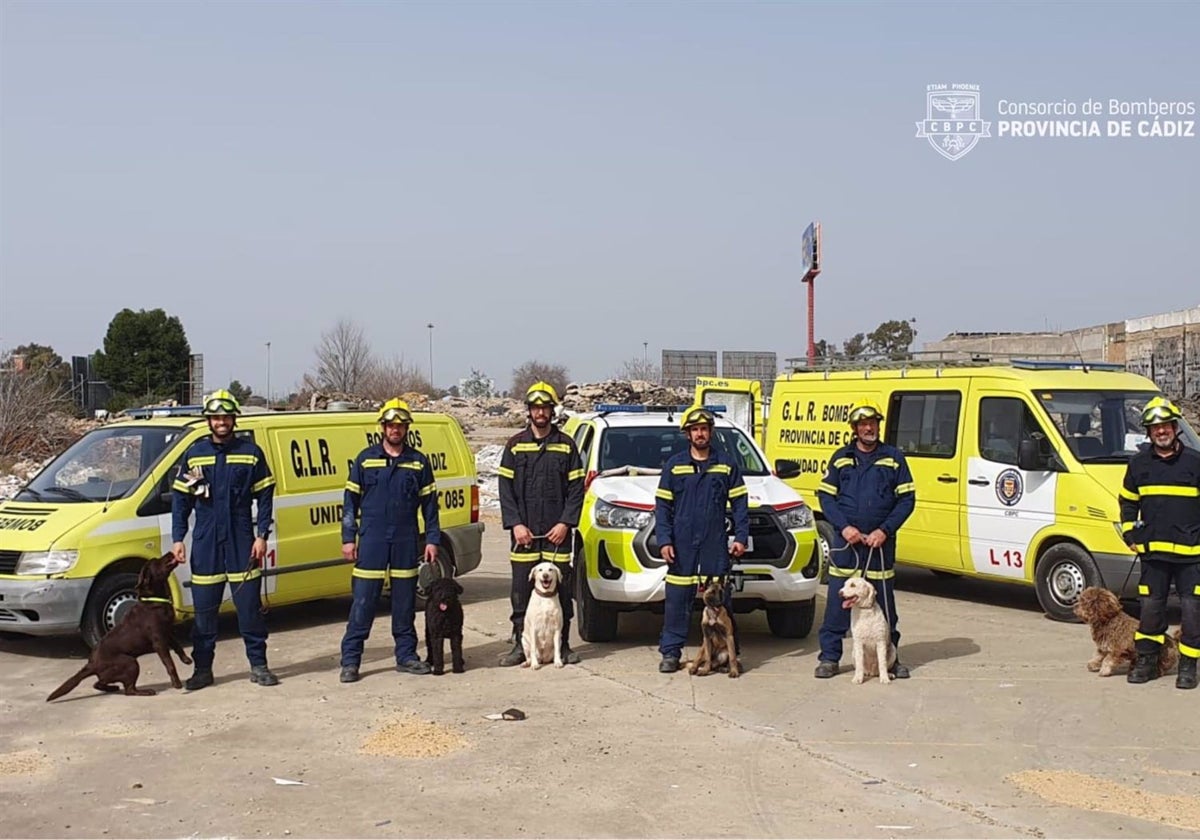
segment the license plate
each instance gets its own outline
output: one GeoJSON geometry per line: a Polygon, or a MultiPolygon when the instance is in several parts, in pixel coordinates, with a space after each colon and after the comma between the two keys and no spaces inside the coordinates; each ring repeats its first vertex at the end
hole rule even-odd
{"type": "MultiPolygon", "coordinates": [[[[745,549],[746,553],[754,552],[754,543],[753,536],[748,536],[747,541],[745,544],[745,549]]],[[[728,547],[731,548],[735,540],[734,536],[730,536],[728,539],[728,547]]]]}

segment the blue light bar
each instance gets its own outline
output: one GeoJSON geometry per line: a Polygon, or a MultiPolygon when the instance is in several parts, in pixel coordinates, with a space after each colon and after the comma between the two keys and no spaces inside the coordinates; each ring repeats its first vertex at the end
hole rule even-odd
{"type": "MultiPolygon", "coordinates": [[[[694,407],[690,405],[670,406],[644,405],[599,404],[594,407],[595,412],[604,413],[648,413],[652,412],[671,413],[679,413],[694,407]]],[[[725,405],[706,405],[702,407],[713,413],[723,413],[727,410],[725,405]]]]}
{"type": "Polygon", "coordinates": [[[1015,368],[1035,370],[1046,370],[1085,369],[1112,371],[1126,371],[1125,365],[1118,363],[1085,361],[1079,360],[1033,360],[1013,359],[1010,364],[1015,368]]]}
{"type": "Polygon", "coordinates": [[[118,415],[134,419],[145,419],[153,417],[178,416],[201,416],[203,409],[203,405],[190,405],[186,406],[170,406],[131,408],[125,410],[118,415]]]}

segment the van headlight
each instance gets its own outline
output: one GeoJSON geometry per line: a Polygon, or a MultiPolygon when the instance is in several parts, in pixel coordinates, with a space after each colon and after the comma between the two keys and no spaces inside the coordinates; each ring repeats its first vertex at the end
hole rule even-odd
{"type": "Polygon", "coordinates": [[[51,551],[27,552],[22,553],[15,570],[16,575],[49,575],[67,572],[76,564],[78,557],[78,550],[49,550],[51,551]]]}
{"type": "Polygon", "coordinates": [[[782,527],[786,530],[804,529],[813,526],[814,520],[811,508],[804,504],[777,513],[782,527]]]}
{"type": "Polygon", "coordinates": [[[594,515],[597,524],[604,527],[634,529],[639,530],[650,524],[653,518],[652,512],[614,505],[598,499],[594,508],[594,515]]]}

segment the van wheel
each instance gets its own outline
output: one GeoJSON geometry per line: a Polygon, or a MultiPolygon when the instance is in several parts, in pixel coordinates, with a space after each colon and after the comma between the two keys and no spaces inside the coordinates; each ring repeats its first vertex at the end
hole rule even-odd
{"type": "Polygon", "coordinates": [[[787,607],[767,607],[767,620],[770,631],[776,637],[793,639],[804,638],[810,634],[814,622],[816,607],[816,599],[814,598],[796,605],[787,607]]]}
{"type": "Polygon", "coordinates": [[[1039,559],[1035,571],[1037,595],[1041,606],[1049,617],[1057,621],[1079,622],[1072,609],[1081,593],[1086,587],[1102,585],[1102,577],[1091,555],[1075,544],[1062,543],[1049,548],[1039,559]]]}
{"type": "Polygon", "coordinates": [[[826,520],[817,520],[816,527],[821,553],[818,581],[823,585],[828,585],[830,563],[834,538],[834,527],[826,520]]]}
{"type": "Polygon", "coordinates": [[[579,608],[578,630],[581,638],[590,643],[614,641],[617,636],[619,615],[617,610],[597,600],[592,594],[587,581],[586,566],[581,552],[576,552],[574,575],[576,582],[576,602],[579,608]]]}
{"type": "Polygon", "coordinates": [[[136,589],[138,574],[130,572],[119,572],[108,574],[99,579],[93,587],[86,604],[81,622],[81,633],[86,644],[91,648],[95,648],[103,637],[116,626],[132,606],[137,602],[136,589]]]}

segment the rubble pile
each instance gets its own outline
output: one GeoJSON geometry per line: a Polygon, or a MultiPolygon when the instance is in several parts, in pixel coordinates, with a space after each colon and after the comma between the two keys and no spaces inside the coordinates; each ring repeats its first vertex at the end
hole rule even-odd
{"type": "Polygon", "coordinates": [[[499,510],[498,485],[496,471],[499,466],[503,450],[503,446],[499,444],[492,444],[481,447],[475,454],[476,466],[480,491],[480,509],[499,510]]]}
{"type": "Polygon", "coordinates": [[[1193,396],[1176,400],[1177,405],[1184,416],[1193,429],[1200,431],[1200,396],[1193,396]]]}
{"type": "Polygon", "coordinates": [[[640,380],[627,381],[617,380],[608,380],[596,383],[570,384],[562,397],[563,407],[572,412],[584,412],[593,410],[595,405],[604,403],[626,405],[648,404],[653,405],[690,405],[694,396],[693,391],[682,388],[671,388],[640,380]]]}

